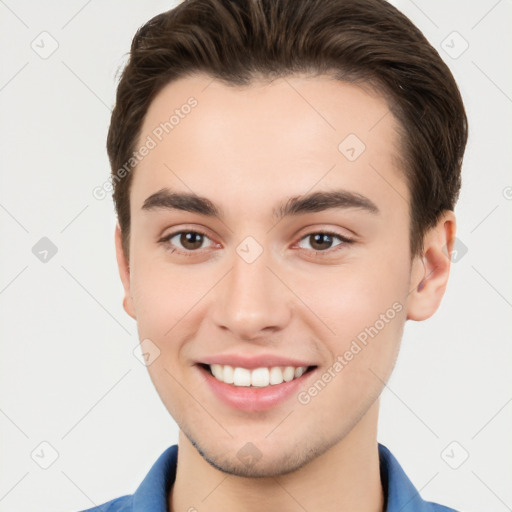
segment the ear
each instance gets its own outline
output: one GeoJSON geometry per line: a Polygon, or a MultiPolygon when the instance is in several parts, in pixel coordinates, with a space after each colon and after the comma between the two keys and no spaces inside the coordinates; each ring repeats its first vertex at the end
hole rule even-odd
{"type": "Polygon", "coordinates": [[[121,230],[118,222],[115,229],[115,244],[117,264],[124,290],[123,307],[128,315],[135,319],[136,317],[131,294],[130,283],[130,272],[129,263],[124,252],[122,245],[122,239],[121,230]]]}
{"type": "Polygon", "coordinates": [[[423,254],[416,256],[412,264],[411,279],[411,284],[414,288],[410,295],[407,308],[407,319],[419,321],[427,319],[433,315],[438,308],[446,289],[449,275],[452,249],[455,240],[456,220],[454,211],[446,210],[441,217],[435,227],[431,228],[424,236],[424,249],[423,254]]]}

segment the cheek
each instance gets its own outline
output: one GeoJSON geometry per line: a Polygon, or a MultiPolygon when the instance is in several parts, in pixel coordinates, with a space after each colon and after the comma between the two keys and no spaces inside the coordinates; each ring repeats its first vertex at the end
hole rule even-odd
{"type": "Polygon", "coordinates": [[[320,268],[313,273],[296,274],[292,286],[296,292],[313,312],[324,323],[326,338],[335,340],[338,349],[345,343],[356,337],[367,328],[377,323],[377,327],[381,327],[381,317],[386,321],[386,331],[391,331],[391,323],[398,333],[401,315],[397,314],[405,307],[405,301],[408,291],[408,276],[406,263],[397,259],[372,264],[363,261],[344,266],[320,268]]]}
{"type": "Polygon", "coordinates": [[[174,337],[184,321],[188,323],[198,314],[204,301],[202,300],[214,286],[222,274],[207,265],[173,265],[166,261],[164,256],[153,257],[149,254],[145,255],[141,253],[134,256],[134,262],[132,266],[131,287],[133,300],[139,333],[142,338],[149,338],[157,340],[164,346],[174,337]]]}
{"type": "Polygon", "coordinates": [[[307,404],[306,410],[318,419],[318,424],[331,425],[333,417],[345,418],[353,422],[362,415],[380,394],[393,369],[398,353],[406,315],[399,293],[391,293],[389,283],[384,283],[381,290],[373,290],[360,281],[354,284],[347,280],[344,288],[334,289],[328,300],[323,301],[324,307],[322,319],[336,334],[324,336],[323,342],[331,354],[332,362],[307,389],[303,389],[298,398],[301,404],[307,404]]]}
{"type": "MultiPolygon", "coordinates": [[[[397,357],[406,316],[405,301],[408,291],[407,260],[396,255],[385,261],[383,257],[379,264],[358,263],[351,266],[327,269],[322,276],[317,275],[315,281],[310,277],[302,276],[293,283],[299,295],[307,299],[307,304],[329,329],[322,327],[324,345],[329,351],[333,364],[338,361],[336,368],[331,367],[324,377],[329,381],[315,405],[316,414],[326,414],[321,405],[333,404],[339,414],[346,414],[350,411],[364,410],[380,393],[384,382],[389,378],[397,357]]],[[[321,381],[311,393],[318,393],[323,387],[321,381]]]]}

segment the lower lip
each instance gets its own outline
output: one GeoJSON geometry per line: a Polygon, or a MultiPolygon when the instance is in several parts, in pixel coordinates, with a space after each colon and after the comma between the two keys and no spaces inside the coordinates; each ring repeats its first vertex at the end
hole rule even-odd
{"type": "Polygon", "coordinates": [[[211,390],[221,401],[236,409],[249,412],[264,411],[274,407],[288,399],[292,396],[296,396],[305,382],[316,370],[316,368],[307,372],[300,377],[296,378],[291,381],[265,387],[240,387],[225,383],[218,380],[206,369],[198,365],[198,366],[211,390]]]}

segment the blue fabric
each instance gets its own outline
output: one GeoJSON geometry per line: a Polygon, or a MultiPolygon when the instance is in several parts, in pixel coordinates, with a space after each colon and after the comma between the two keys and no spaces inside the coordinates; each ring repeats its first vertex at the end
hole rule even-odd
{"type": "MultiPolygon", "coordinates": [[[[81,512],[168,512],[167,505],[167,496],[175,480],[178,445],[173,445],[166,449],[157,460],[133,495],[128,495],[117,498],[101,505],[81,512]]],[[[380,465],[380,474],[386,501],[385,512],[458,512],[453,509],[431,502],[424,501],[397,461],[388,448],[379,443],[378,445],[380,465]]]]}

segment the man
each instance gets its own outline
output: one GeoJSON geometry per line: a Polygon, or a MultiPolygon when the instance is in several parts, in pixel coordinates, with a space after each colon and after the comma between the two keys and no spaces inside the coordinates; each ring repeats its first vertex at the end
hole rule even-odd
{"type": "Polygon", "coordinates": [[[135,34],[129,60],[119,84],[107,143],[119,223],[115,234],[118,265],[125,291],[124,308],[136,321],[152,380],[166,408],[179,426],[179,445],[167,448],[133,495],[121,497],[93,510],[224,511],[280,510],[393,512],[454,510],[423,500],[389,450],[377,442],[378,398],[395,365],[405,321],[428,319],[439,306],[447,284],[456,225],[453,210],[459,193],[461,164],[467,136],[467,121],[459,92],[450,71],[416,27],[391,5],[381,0],[190,0],[152,19],[135,34]]]}

